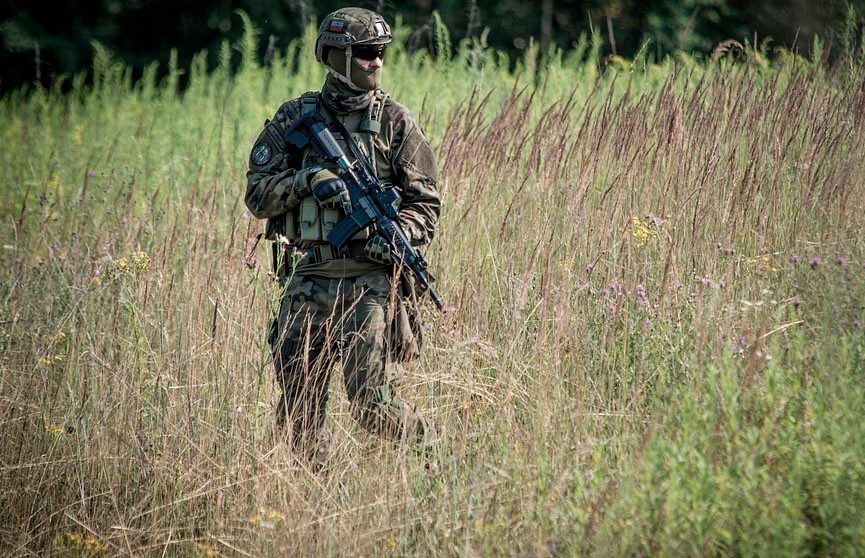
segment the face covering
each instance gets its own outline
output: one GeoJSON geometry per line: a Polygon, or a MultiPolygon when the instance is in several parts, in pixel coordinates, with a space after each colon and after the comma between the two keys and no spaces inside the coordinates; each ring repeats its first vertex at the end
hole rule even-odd
{"type": "Polygon", "coordinates": [[[347,50],[333,48],[328,53],[326,61],[330,74],[357,92],[371,91],[379,87],[381,79],[382,67],[365,69],[358,64],[357,60],[353,58],[346,60],[347,50]]]}
{"type": "Polygon", "coordinates": [[[381,80],[382,66],[366,69],[360,66],[355,58],[351,59],[351,81],[359,86],[362,90],[369,91],[376,89],[379,85],[381,80]]]}

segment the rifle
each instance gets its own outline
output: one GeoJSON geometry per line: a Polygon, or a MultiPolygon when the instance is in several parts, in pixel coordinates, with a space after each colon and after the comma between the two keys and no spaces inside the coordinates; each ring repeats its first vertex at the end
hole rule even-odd
{"type": "Polygon", "coordinates": [[[431,284],[427,270],[428,265],[422,254],[412,245],[398,219],[397,207],[401,199],[395,188],[385,188],[376,177],[369,163],[352,136],[341,123],[333,123],[333,127],[344,139],[355,161],[350,162],[321,116],[314,112],[307,112],[285,132],[285,139],[298,150],[310,144],[317,154],[325,160],[337,164],[342,171],[341,176],[348,190],[353,210],[336,225],[327,236],[327,240],[340,250],[359,231],[370,225],[375,225],[375,232],[390,243],[391,251],[399,263],[409,268],[423,290],[427,291],[438,309],[443,310],[443,302],[431,284]]]}

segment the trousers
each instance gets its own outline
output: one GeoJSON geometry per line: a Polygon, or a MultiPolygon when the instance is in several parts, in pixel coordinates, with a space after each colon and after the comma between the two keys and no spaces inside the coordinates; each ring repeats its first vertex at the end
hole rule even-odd
{"type": "Polygon", "coordinates": [[[277,423],[296,449],[308,450],[320,442],[325,421],[330,377],[333,369],[341,363],[343,380],[352,415],[364,429],[394,440],[423,441],[425,428],[423,416],[396,395],[389,364],[388,337],[391,305],[395,297],[388,273],[377,272],[349,278],[331,278],[312,275],[296,275],[286,280],[278,315],[272,324],[269,339],[273,353],[276,378],[282,392],[276,411],[277,423]]]}

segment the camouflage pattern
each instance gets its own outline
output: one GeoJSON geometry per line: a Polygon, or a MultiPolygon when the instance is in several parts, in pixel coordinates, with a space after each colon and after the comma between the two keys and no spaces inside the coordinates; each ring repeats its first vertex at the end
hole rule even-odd
{"type": "Polygon", "coordinates": [[[355,46],[385,46],[393,40],[390,28],[381,16],[372,11],[361,8],[343,8],[325,17],[318,31],[315,50],[317,60],[326,66],[331,76],[344,83],[354,90],[365,91],[375,90],[379,85],[382,73],[381,63],[373,67],[360,65],[354,57],[355,46]]]}
{"type": "Polygon", "coordinates": [[[428,427],[420,414],[396,395],[393,390],[395,369],[389,356],[388,347],[391,343],[393,317],[388,315],[389,300],[393,297],[389,278],[386,274],[375,273],[344,279],[332,279],[315,276],[294,276],[287,281],[278,317],[271,326],[270,340],[279,384],[284,392],[276,410],[278,421],[295,446],[305,451],[314,451],[323,443],[321,430],[325,419],[330,371],[338,361],[342,363],[343,378],[353,417],[367,430],[395,440],[422,441],[428,427]]]}
{"type": "MultiPolygon", "coordinates": [[[[440,199],[436,186],[438,171],[434,154],[422,131],[407,108],[387,97],[381,112],[381,130],[377,135],[358,134],[358,143],[366,155],[373,151],[376,175],[383,182],[397,188],[402,200],[399,210],[401,223],[414,244],[425,245],[431,241],[437,228],[440,208],[440,199]]],[[[276,240],[279,235],[285,236],[300,248],[308,248],[326,241],[301,240],[300,226],[303,200],[296,195],[293,183],[301,168],[322,162],[308,149],[298,153],[290,149],[284,138],[285,132],[301,114],[300,98],[282,104],[272,120],[267,121],[252,150],[247,175],[246,205],[255,217],[267,219],[266,238],[276,240]],[[255,159],[256,151],[270,154],[267,159],[255,159]]],[[[359,274],[383,268],[378,264],[360,259],[352,262],[327,262],[299,267],[296,274],[322,274],[333,277],[359,274]]],[[[365,116],[364,107],[359,111],[338,115],[349,130],[357,130],[365,116]]],[[[322,94],[322,102],[328,107],[327,91],[338,86],[329,79],[322,94]]]]}
{"type": "Polygon", "coordinates": [[[392,42],[392,35],[390,27],[381,16],[369,10],[361,8],[344,8],[325,16],[319,28],[315,47],[316,59],[322,63],[326,63],[326,57],[323,52],[326,47],[334,47],[340,49],[345,49],[353,45],[386,44],[392,42]]]}
{"type": "MultiPolygon", "coordinates": [[[[381,91],[356,91],[329,72],[322,91],[285,102],[265,124],[250,153],[245,203],[254,216],[267,220],[265,237],[276,242],[279,278],[285,289],[270,337],[277,379],[283,393],[276,416],[295,448],[316,453],[326,444],[323,426],[331,370],[340,362],[352,414],[364,428],[392,439],[419,440],[430,436],[430,428],[418,412],[395,395],[394,364],[416,358],[422,345],[414,290],[392,265],[374,261],[366,256],[365,244],[374,231],[362,231],[350,240],[347,252],[339,253],[325,240],[327,231],[344,215],[342,208],[323,208],[310,195],[309,181],[322,163],[311,149],[296,150],[285,141],[285,131],[311,106],[329,121],[340,120],[353,135],[383,184],[397,189],[402,201],[398,209],[401,223],[414,245],[429,244],[439,224],[440,198],[436,185],[438,170],[433,152],[411,112],[381,91]]],[[[352,27],[358,21],[330,14],[325,33],[353,32],[351,43],[390,42],[390,30],[373,17],[366,32],[352,27]],[[347,28],[334,23],[333,19],[347,21],[347,28]]],[[[324,34],[319,36],[330,49],[337,38],[324,34]]],[[[361,22],[368,14],[356,14],[361,22]]]]}

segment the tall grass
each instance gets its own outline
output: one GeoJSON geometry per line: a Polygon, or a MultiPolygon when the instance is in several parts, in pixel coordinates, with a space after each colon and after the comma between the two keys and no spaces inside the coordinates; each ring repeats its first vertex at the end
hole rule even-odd
{"type": "Polygon", "coordinates": [[[444,208],[440,234],[427,253],[450,311],[427,314],[427,351],[402,377],[402,391],[436,421],[442,437],[442,454],[428,460],[367,435],[354,424],[336,381],[328,421],[335,441],[328,466],[317,474],[295,459],[273,433],[274,384],[264,330],[279,291],[269,275],[268,249],[255,241],[263,226],[246,212],[242,200],[248,151],[264,120],[285,100],[320,86],[324,73],[312,54],[312,30],[263,68],[254,57],[257,38],[251,30],[240,44],[224,46],[219,69],[207,73],[203,54],[189,70],[187,89],[176,90],[182,72],[169,60],[169,78],[157,81],[154,67],[139,81],[98,47],[92,86],[75,76],[69,94],[37,89],[0,100],[3,250],[0,254],[0,549],[6,555],[376,555],[857,555],[865,541],[865,436],[861,374],[865,366],[865,244],[861,239],[865,201],[865,90],[861,60],[833,70],[788,54],[769,64],[754,50],[715,63],[684,57],[659,64],[619,60],[598,71],[598,44],[585,40],[569,52],[532,52],[515,67],[477,42],[451,49],[443,38],[436,56],[390,50],[384,86],[418,115],[439,157],[444,208]]]}

